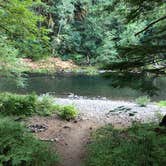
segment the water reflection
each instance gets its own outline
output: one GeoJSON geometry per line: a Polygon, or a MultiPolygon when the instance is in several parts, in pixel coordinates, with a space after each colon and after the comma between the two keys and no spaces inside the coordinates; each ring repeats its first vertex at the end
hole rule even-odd
{"type": "Polygon", "coordinates": [[[129,73],[124,73],[118,74],[114,73],[110,75],[111,74],[107,73],[102,76],[107,79],[112,79],[112,83],[111,81],[110,86],[114,87],[115,88],[122,88],[129,87],[129,88],[141,91],[141,92],[146,94],[151,97],[156,96],[158,96],[163,87],[163,91],[164,90],[166,85],[166,79],[165,81],[165,85],[162,87],[163,86],[159,85],[159,81],[163,81],[164,78],[155,76],[149,75],[145,73],[146,74],[139,74],[133,73],[135,74],[129,73]]]}
{"type": "Polygon", "coordinates": [[[4,78],[0,78],[0,91],[7,91],[21,93],[29,93],[34,91],[38,94],[41,94],[49,92],[55,92],[56,96],[60,97],[65,96],[70,93],[76,94],[80,96],[97,97],[97,96],[106,97],[113,99],[133,99],[143,95],[149,95],[152,99],[157,100],[162,100],[166,99],[166,77],[158,77],[145,74],[137,74],[125,73],[121,74],[115,73],[106,73],[98,76],[94,76],[63,74],[59,74],[55,76],[47,76],[37,75],[28,77],[28,86],[25,88],[18,88],[12,80],[8,80],[4,78]]]}

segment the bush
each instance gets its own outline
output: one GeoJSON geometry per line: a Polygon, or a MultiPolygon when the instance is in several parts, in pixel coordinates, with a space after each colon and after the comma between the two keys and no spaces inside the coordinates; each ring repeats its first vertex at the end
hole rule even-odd
{"type": "Polygon", "coordinates": [[[50,115],[56,112],[61,118],[67,120],[74,119],[77,115],[78,113],[74,106],[61,106],[55,103],[52,97],[46,95],[38,98],[38,96],[34,94],[25,95],[21,95],[8,93],[1,93],[0,96],[0,112],[1,114],[11,116],[9,115],[20,116],[29,116],[37,114],[37,115],[46,116],[50,115]]]}
{"type": "Polygon", "coordinates": [[[166,99],[165,101],[161,101],[158,103],[157,104],[161,107],[166,107],[166,99]]]}
{"type": "Polygon", "coordinates": [[[112,126],[110,126],[100,129],[93,135],[92,142],[88,147],[88,155],[85,166],[138,166],[142,165],[147,166],[161,166],[166,163],[166,133],[163,131],[166,130],[161,128],[157,131],[155,130],[157,126],[153,124],[144,124],[142,125],[135,125],[128,129],[122,130],[113,129],[112,126]]]}
{"type": "Polygon", "coordinates": [[[58,157],[55,151],[53,151],[49,145],[42,142],[36,139],[29,133],[27,133],[26,129],[20,124],[16,122],[15,122],[8,118],[0,117],[0,165],[9,166],[23,166],[21,165],[28,166],[32,165],[37,166],[48,166],[55,165],[58,161],[58,157]]]}
{"type": "Polygon", "coordinates": [[[85,69],[85,73],[90,76],[99,75],[99,73],[97,69],[98,68],[92,67],[88,67],[85,69]]]}
{"type": "Polygon", "coordinates": [[[147,96],[144,96],[140,97],[136,99],[136,103],[141,107],[146,107],[149,102],[150,102],[150,98],[147,96]]]}
{"type": "Polygon", "coordinates": [[[78,114],[78,112],[74,106],[63,106],[65,107],[61,107],[59,110],[59,115],[62,119],[69,120],[74,119],[78,114]]]}
{"type": "MultiPolygon", "coordinates": [[[[3,34],[2,32],[0,35],[0,77],[4,76],[8,78],[8,79],[12,79],[12,81],[15,81],[18,86],[23,86],[25,82],[23,81],[25,81],[22,76],[22,74],[24,67],[23,63],[22,63],[18,57],[18,49],[15,49],[11,43],[10,40],[8,40],[7,36],[1,34],[3,34]]],[[[2,16],[1,13],[0,16],[2,16]]]]}
{"type": "Polygon", "coordinates": [[[42,96],[41,99],[38,100],[36,106],[36,111],[38,115],[48,116],[55,112],[56,111],[60,110],[59,109],[59,106],[55,104],[53,98],[50,96],[44,95],[46,96],[42,96]]]}
{"type": "Polygon", "coordinates": [[[37,96],[33,94],[29,95],[19,95],[8,93],[4,93],[0,94],[0,111],[2,114],[9,115],[30,115],[34,113],[35,113],[36,110],[37,96]]]}
{"type": "Polygon", "coordinates": [[[8,93],[4,93],[0,94],[0,113],[4,114],[5,115],[14,115],[18,116],[23,115],[27,116],[35,114],[42,115],[49,115],[58,109],[58,106],[54,105],[53,100],[49,97],[46,96],[41,98],[42,99],[38,99],[38,96],[34,94],[26,95],[20,95],[8,93]]]}

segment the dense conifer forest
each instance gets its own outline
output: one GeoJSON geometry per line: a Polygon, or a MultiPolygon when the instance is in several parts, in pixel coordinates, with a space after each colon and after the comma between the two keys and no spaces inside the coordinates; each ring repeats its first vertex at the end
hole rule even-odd
{"type": "Polygon", "coordinates": [[[0,166],[164,166],[166,162],[166,64],[166,0],[0,0],[0,166]]]}
{"type": "Polygon", "coordinates": [[[137,1],[133,0],[124,0],[120,1],[116,0],[37,0],[27,0],[23,1],[17,0],[5,1],[7,0],[0,0],[0,33],[1,69],[6,71],[12,66],[13,71],[18,73],[17,63],[18,58],[28,57],[35,60],[50,56],[57,56],[65,60],[71,59],[80,65],[95,65],[105,69],[132,70],[133,68],[155,70],[165,70],[165,54],[166,50],[165,41],[166,32],[165,28],[166,24],[166,4],[164,0],[154,0],[149,2],[148,0],[141,0],[137,1]],[[7,61],[11,65],[5,65],[7,61]]]}

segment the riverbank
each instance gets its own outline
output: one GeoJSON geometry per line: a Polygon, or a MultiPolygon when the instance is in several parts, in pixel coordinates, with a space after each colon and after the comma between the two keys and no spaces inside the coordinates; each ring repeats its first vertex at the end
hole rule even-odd
{"type": "Polygon", "coordinates": [[[32,73],[55,73],[59,71],[69,70],[73,69],[73,70],[78,68],[78,66],[71,61],[63,61],[59,58],[58,57],[54,58],[53,57],[49,58],[36,61],[31,60],[33,59],[25,58],[21,59],[21,60],[23,63],[25,67],[25,72],[32,73]]]}
{"type": "Polygon", "coordinates": [[[44,59],[43,59],[36,61],[31,60],[33,59],[25,58],[21,59],[24,65],[24,72],[32,74],[34,73],[37,74],[47,74],[52,75],[56,73],[81,73],[87,75],[96,75],[105,72],[109,72],[109,70],[105,71],[106,70],[100,70],[96,67],[92,66],[79,66],[76,64],[71,60],[64,61],[60,58],[58,57],[52,57],[44,59]]]}
{"type": "MultiPolygon", "coordinates": [[[[11,118],[10,131],[14,129],[15,125],[20,125],[24,124],[21,129],[27,133],[32,136],[29,132],[33,132],[37,139],[43,142],[49,142],[51,146],[50,150],[56,151],[62,159],[59,166],[81,166],[86,159],[90,157],[89,154],[87,157],[87,146],[93,142],[93,138],[95,138],[91,136],[94,135],[98,129],[109,126],[112,131],[112,125],[115,129],[120,127],[120,130],[126,130],[127,127],[131,127],[133,122],[138,122],[139,126],[141,122],[150,123],[148,122],[153,122],[156,127],[151,130],[157,129],[158,132],[159,122],[166,113],[166,104],[164,100],[158,103],[149,103],[150,101],[145,97],[140,98],[141,100],[136,99],[136,104],[134,101],[114,100],[109,100],[106,98],[92,98],[79,97],[71,94],[69,98],[56,98],[52,96],[46,95],[38,96],[34,94],[24,95],[20,95],[9,93],[1,94],[0,103],[0,108],[2,116],[1,119],[5,120],[4,122],[5,126],[2,129],[5,134],[6,132],[6,124],[9,120],[5,118],[11,118]],[[147,107],[140,107],[141,104],[147,107]]],[[[8,136],[10,132],[7,132],[7,138],[8,136]]],[[[10,136],[11,141],[14,140],[10,136]]],[[[19,132],[17,137],[19,139],[19,132]]],[[[96,148],[98,145],[96,142],[96,148]]],[[[2,138],[5,140],[6,137],[2,138]]],[[[13,135],[15,138],[15,133],[13,135]]],[[[115,139],[118,140],[118,137],[115,139]]]]}
{"type": "Polygon", "coordinates": [[[75,63],[71,60],[63,61],[61,58],[57,57],[50,57],[48,58],[43,59],[36,61],[31,60],[33,59],[27,58],[22,58],[21,61],[24,65],[24,70],[22,71],[29,73],[47,74],[64,73],[80,73],[88,75],[96,75],[107,72],[108,74],[108,72],[112,73],[117,72],[121,73],[125,72],[132,73],[143,73],[145,72],[157,75],[162,74],[160,75],[165,75],[166,73],[165,69],[164,71],[163,69],[160,73],[157,68],[140,70],[136,69],[126,71],[112,70],[108,70],[100,69],[100,67],[98,66],[80,66],[75,63]]]}
{"type": "Polygon", "coordinates": [[[46,117],[38,117],[40,116],[33,117],[28,120],[28,123],[32,125],[39,124],[43,124],[49,127],[45,132],[36,133],[36,135],[39,139],[52,142],[52,146],[55,147],[62,158],[62,163],[58,166],[81,166],[86,158],[86,149],[87,145],[91,143],[91,134],[95,132],[98,129],[106,125],[110,124],[117,128],[125,128],[131,125],[131,123],[136,121],[139,122],[152,122],[156,121],[158,122],[162,115],[166,114],[166,107],[160,107],[153,103],[148,104],[146,107],[139,107],[136,103],[132,102],[124,101],[115,101],[104,99],[84,99],[62,98],[56,98],[54,103],[61,105],[74,105],[79,111],[79,115],[76,120],[70,121],[64,121],[60,119],[56,116],[46,117]]]}
{"type": "Polygon", "coordinates": [[[62,105],[73,105],[79,110],[81,118],[88,120],[93,120],[104,123],[109,124],[107,123],[127,125],[125,124],[127,123],[131,123],[132,121],[136,121],[147,122],[156,120],[156,116],[160,114],[162,115],[166,114],[166,108],[157,106],[155,103],[150,103],[145,107],[141,107],[136,104],[137,103],[126,101],[115,101],[104,99],[103,100],[97,99],[80,99],[58,98],[54,100],[59,104],[62,105]]]}

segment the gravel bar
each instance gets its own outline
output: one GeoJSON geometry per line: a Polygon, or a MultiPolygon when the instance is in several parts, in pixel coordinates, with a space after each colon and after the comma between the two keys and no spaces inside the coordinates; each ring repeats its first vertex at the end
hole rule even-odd
{"type": "Polygon", "coordinates": [[[100,121],[107,123],[124,123],[134,121],[150,122],[151,121],[157,120],[160,115],[165,115],[166,113],[166,107],[160,107],[158,106],[154,103],[150,103],[145,107],[141,107],[136,104],[137,103],[126,101],[118,101],[95,99],[82,99],[60,98],[56,98],[55,101],[57,104],[64,105],[74,105],[79,111],[81,117],[85,119],[91,119],[100,121]]]}

